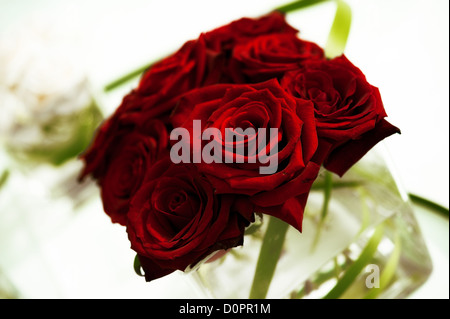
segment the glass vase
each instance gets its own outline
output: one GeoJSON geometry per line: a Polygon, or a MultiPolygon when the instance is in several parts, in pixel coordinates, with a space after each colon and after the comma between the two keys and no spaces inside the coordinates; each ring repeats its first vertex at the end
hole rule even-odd
{"type": "MultiPolygon", "coordinates": [[[[353,299],[368,298],[405,298],[425,282],[432,271],[432,262],[407,195],[395,177],[384,146],[380,144],[371,151],[341,178],[323,170],[312,188],[305,211],[302,234],[289,225],[285,235],[279,256],[274,252],[272,261],[276,266],[267,291],[262,296],[275,299],[296,298],[349,298],[353,299]],[[329,186],[327,195],[325,184],[329,186]],[[327,209],[323,210],[326,202],[327,209]]],[[[264,216],[258,222],[248,229],[244,239],[244,245],[233,249],[220,258],[203,264],[189,274],[205,298],[236,299],[252,298],[262,294],[255,293],[254,276],[260,256],[261,246],[268,235],[265,234],[268,222],[272,217],[264,216]]]]}

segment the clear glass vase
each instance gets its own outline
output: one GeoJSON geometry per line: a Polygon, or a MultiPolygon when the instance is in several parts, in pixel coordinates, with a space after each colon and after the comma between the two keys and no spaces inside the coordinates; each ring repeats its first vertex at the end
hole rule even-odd
{"type": "MultiPolygon", "coordinates": [[[[407,196],[393,174],[384,146],[381,144],[371,151],[342,178],[332,175],[332,182],[325,182],[328,172],[322,171],[311,192],[305,211],[302,234],[292,227],[288,228],[270,285],[264,298],[404,298],[424,283],[432,271],[431,259],[407,196]],[[328,207],[324,215],[325,184],[331,185],[328,207]]],[[[244,245],[233,249],[222,257],[212,262],[205,263],[189,274],[206,298],[237,299],[249,298],[256,269],[269,218],[264,215],[258,229],[250,228],[244,239],[244,245]]]]}

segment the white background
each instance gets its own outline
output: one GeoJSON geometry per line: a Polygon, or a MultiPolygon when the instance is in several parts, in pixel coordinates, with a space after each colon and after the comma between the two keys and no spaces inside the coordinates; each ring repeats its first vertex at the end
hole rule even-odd
{"type": "MultiPolygon", "coordinates": [[[[448,207],[449,201],[449,2],[445,0],[347,0],[353,11],[353,23],[346,50],[348,58],[365,73],[369,82],[379,87],[390,122],[402,129],[402,134],[390,137],[386,144],[403,185],[406,190],[428,198],[448,207]]],[[[184,41],[197,37],[200,33],[244,16],[256,17],[285,2],[280,0],[177,1],[173,0],[155,1],[132,0],[114,1],[94,0],[61,1],[51,0],[0,0],[0,36],[8,37],[10,28],[26,23],[38,12],[58,21],[61,32],[75,33],[78,58],[87,71],[95,88],[101,93],[101,88],[111,80],[131,70],[168,53],[179,47],[184,41]]],[[[334,5],[329,3],[288,15],[288,21],[300,30],[300,36],[324,46],[333,19],[334,5]]],[[[439,269],[447,272],[446,282],[448,283],[448,220],[420,218],[421,222],[435,242],[445,240],[446,244],[435,248],[439,261],[439,269]]],[[[64,296],[86,297],[102,297],[95,293],[109,295],[104,289],[97,288],[88,292],[85,287],[69,280],[64,296]]],[[[133,83],[109,95],[100,95],[107,113],[112,112],[125,92],[132,87],[133,83]]],[[[443,287],[438,285],[427,291],[422,296],[448,298],[448,284],[443,287]]],[[[107,219],[101,216],[99,221],[107,226],[101,231],[108,231],[107,219]]],[[[150,298],[155,290],[146,289],[150,298]]],[[[154,286],[164,286],[164,280],[154,286]]],[[[111,296],[116,296],[114,291],[110,289],[111,296]]],[[[118,245],[127,248],[128,243],[118,245]]],[[[438,283],[440,278],[436,277],[434,283],[438,283]]],[[[132,292],[126,295],[136,297],[132,292]]]]}

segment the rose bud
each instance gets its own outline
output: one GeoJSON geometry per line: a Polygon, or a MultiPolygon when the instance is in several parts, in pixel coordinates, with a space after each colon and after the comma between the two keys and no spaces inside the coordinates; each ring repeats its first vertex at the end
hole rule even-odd
{"type": "Polygon", "coordinates": [[[293,95],[313,102],[314,106],[317,129],[321,147],[329,147],[329,154],[324,162],[324,166],[329,170],[341,176],[381,140],[395,133],[400,133],[399,129],[385,120],[386,115],[380,94],[378,89],[368,83],[363,73],[344,56],[341,56],[330,60],[322,60],[308,61],[300,70],[288,72],[282,80],[282,86],[293,95]]]}

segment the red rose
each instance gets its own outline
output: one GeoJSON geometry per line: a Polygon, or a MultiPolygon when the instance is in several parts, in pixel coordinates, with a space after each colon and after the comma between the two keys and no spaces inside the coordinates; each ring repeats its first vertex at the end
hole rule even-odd
{"type": "Polygon", "coordinates": [[[172,126],[186,128],[191,137],[189,141],[192,154],[202,154],[200,147],[205,148],[207,143],[216,142],[220,144],[221,153],[219,158],[211,163],[202,160],[195,164],[200,171],[207,176],[218,194],[235,193],[248,195],[257,212],[266,212],[282,219],[301,230],[302,212],[310,187],[317,175],[320,166],[312,160],[318,145],[314,116],[314,110],[311,102],[295,98],[285,92],[276,79],[262,83],[249,85],[236,85],[228,84],[205,87],[191,92],[182,98],[172,117],[172,126]],[[193,140],[201,137],[192,135],[204,134],[210,128],[217,128],[224,138],[227,133],[226,128],[245,130],[252,127],[256,134],[245,136],[239,143],[244,144],[243,149],[253,149],[248,145],[256,142],[258,148],[252,152],[248,150],[246,154],[236,152],[238,144],[223,138],[219,140],[203,141],[202,145],[195,144],[193,140]],[[268,154],[268,158],[277,161],[275,170],[268,174],[261,174],[261,168],[271,165],[270,161],[259,160],[268,154]],[[194,120],[201,121],[201,130],[196,133],[194,120]],[[276,129],[278,133],[269,139],[270,129],[276,129]],[[260,133],[265,133],[265,138],[260,139],[260,133]],[[227,159],[236,161],[233,163],[226,163],[227,159]],[[239,157],[242,163],[235,163],[239,157]]]}
{"type": "Polygon", "coordinates": [[[318,136],[322,142],[330,147],[330,153],[325,160],[324,165],[329,170],[342,175],[372,148],[376,144],[383,139],[400,131],[385,120],[386,115],[378,89],[367,82],[363,73],[344,56],[342,56],[329,60],[311,60],[305,63],[302,68],[296,71],[288,72],[282,80],[282,86],[289,92],[295,96],[312,101],[314,105],[318,136]]]}
{"type": "Polygon", "coordinates": [[[168,98],[177,96],[195,87],[200,86],[203,82],[208,58],[204,41],[202,37],[198,38],[200,39],[187,41],[179,50],[149,67],[142,77],[137,90],[142,94],[149,95],[157,94],[168,98]]]}
{"type": "Polygon", "coordinates": [[[171,163],[168,157],[157,162],[147,173],[145,181],[133,199],[128,214],[127,230],[132,249],[136,251],[147,281],[161,277],[177,270],[183,271],[195,265],[215,252],[237,246],[242,244],[244,229],[252,219],[253,212],[247,211],[242,215],[235,207],[237,197],[233,195],[217,195],[207,179],[200,174],[193,165],[175,164],[171,163]]]}
{"type": "Polygon", "coordinates": [[[226,25],[205,33],[205,40],[208,47],[218,52],[221,52],[232,49],[237,44],[244,43],[258,36],[268,34],[295,34],[299,32],[285,21],[285,14],[278,12],[274,12],[255,19],[249,18],[242,18],[226,25]]]}
{"type": "Polygon", "coordinates": [[[286,23],[284,13],[273,12],[257,19],[244,18],[201,35],[197,39],[186,42],[179,50],[151,66],[143,75],[138,86],[127,95],[114,113],[99,129],[90,147],[82,156],[85,166],[80,178],[90,175],[99,183],[104,210],[113,222],[126,226],[128,237],[149,282],[178,270],[184,271],[220,256],[232,248],[243,244],[245,228],[254,221],[254,214],[267,214],[280,219],[302,232],[303,212],[313,183],[316,179],[322,164],[329,170],[342,175],[379,141],[399,130],[385,120],[386,115],[378,89],[369,84],[360,70],[343,57],[325,60],[323,50],[315,44],[297,38],[298,31],[286,23]]]}
{"type": "Polygon", "coordinates": [[[81,178],[91,173],[101,187],[101,195],[104,209],[114,223],[126,225],[128,211],[130,200],[140,186],[146,172],[159,157],[167,153],[168,137],[167,131],[163,123],[157,120],[150,120],[143,126],[125,125],[118,123],[117,117],[111,117],[101,128],[92,146],[82,157],[85,162],[85,166],[81,178]]]}
{"type": "Polygon", "coordinates": [[[135,117],[134,121],[139,121],[143,116],[147,118],[158,118],[165,120],[172,111],[180,96],[193,89],[202,86],[221,82],[224,76],[220,71],[219,65],[224,62],[215,51],[214,52],[207,48],[202,34],[198,39],[187,41],[179,50],[149,67],[142,77],[137,88],[130,94],[134,96],[133,108],[123,108],[123,113],[132,113],[128,116],[135,117]]]}
{"type": "MultiPolygon", "coordinates": [[[[80,179],[84,178],[88,175],[92,175],[96,180],[104,176],[106,168],[105,161],[109,161],[111,149],[115,147],[118,139],[136,130],[140,127],[155,133],[155,129],[162,131],[159,133],[167,135],[167,130],[162,128],[160,123],[154,125],[158,128],[146,128],[146,123],[158,122],[158,119],[165,123],[165,117],[161,115],[167,107],[165,103],[157,104],[154,96],[146,97],[139,94],[136,90],[133,90],[124,97],[121,104],[112,115],[105,120],[99,127],[96,132],[90,145],[80,157],[85,162],[85,166],[81,174],[80,179]],[[152,109],[145,113],[141,113],[143,108],[152,109]]],[[[167,145],[166,141],[163,145],[167,145]]]]}
{"type": "Polygon", "coordinates": [[[230,55],[225,48],[246,41],[259,34],[278,33],[294,33],[298,32],[286,23],[282,14],[276,12],[257,19],[244,18],[205,34],[201,34],[198,39],[188,41],[177,51],[165,58],[150,66],[144,73],[137,88],[128,94],[116,112],[120,114],[121,121],[130,121],[134,123],[145,121],[149,118],[158,118],[165,122],[181,96],[193,89],[213,84],[232,82],[228,69],[230,55]]]}
{"type": "Polygon", "coordinates": [[[281,78],[285,72],[298,69],[304,62],[310,59],[320,59],[324,58],[324,53],[322,49],[314,43],[299,39],[296,34],[292,33],[286,34],[270,34],[257,37],[250,41],[236,46],[233,50],[231,62],[231,69],[234,82],[238,83],[261,82],[273,78],[281,78]]]}

